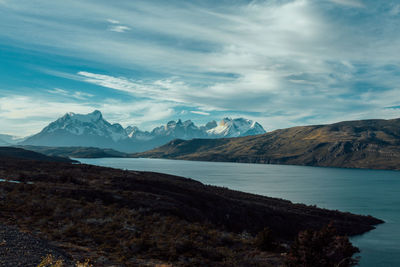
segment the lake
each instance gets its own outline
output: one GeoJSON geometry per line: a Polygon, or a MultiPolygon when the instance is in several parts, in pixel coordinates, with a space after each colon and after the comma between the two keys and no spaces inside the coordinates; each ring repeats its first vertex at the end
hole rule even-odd
{"type": "Polygon", "coordinates": [[[385,220],[385,224],[379,225],[376,229],[361,236],[354,237],[350,240],[361,249],[361,259],[360,266],[365,267],[390,266],[400,266],[400,172],[392,171],[326,168],[297,166],[204,162],[156,159],[138,159],[103,158],[99,159],[76,159],[83,163],[124,169],[165,173],[192,178],[207,184],[222,186],[237,190],[290,200],[296,203],[304,203],[310,205],[316,205],[323,208],[336,209],[343,211],[347,211],[358,214],[370,215],[385,220]]]}

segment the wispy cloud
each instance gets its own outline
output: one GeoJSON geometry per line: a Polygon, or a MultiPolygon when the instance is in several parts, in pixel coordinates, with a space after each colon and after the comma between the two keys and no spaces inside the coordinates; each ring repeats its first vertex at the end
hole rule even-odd
{"type": "Polygon", "coordinates": [[[120,22],[120,21],[112,19],[107,19],[107,21],[111,24],[108,29],[110,31],[122,33],[127,31],[131,30],[131,28],[125,25],[122,25],[120,22]]]}
{"type": "MultiPolygon", "coordinates": [[[[37,0],[9,1],[0,12],[0,37],[19,49],[34,50],[35,54],[50,55],[60,61],[68,59],[68,64],[78,66],[68,71],[62,66],[45,73],[81,86],[76,92],[85,92],[86,85],[99,90],[88,91],[96,97],[111,98],[120,95],[132,102],[121,109],[136,105],[141,106],[142,101],[162,106],[167,112],[155,111],[153,117],[150,105],[137,112],[143,115],[127,114],[107,106],[110,116],[119,116],[128,123],[129,117],[146,124],[146,115],[151,120],[175,114],[176,106],[187,106],[188,116],[191,110],[200,110],[213,116],[219,112],[231,112],[239,115],[252,113],[253,119],[261,120],[267,128],[336,121],[349,118],[362,119],[378,114],[383,117],[400,116],[400,110],[383,110],[389,106],[397,106],[399,102],[400,62],[398,51],[400,40],[398,5],[396,1],[329,0],[325,1],[296,0],[286,1],[238,1],[228,5],[223,1],[205,2],[201,5],[184,1],[175,1],[152,3],[145,1],[123,1],[123,5],[110,5],[109,0],[87,1],[71,0],[67,2],[49,1],[43,9],[34,8],[37,0]]],[[[72,93],[68,90],[62,89],[72,99],[81,100],[80,105],[95,107],[91,96],[72,93]]],[[[46,88],[67,88],[64,84],[55,84],[46,88]]],[[[59,97],[67,97],[62,91],[58,91],[59,97]]]]}
{"type": "Polygon", "coordinates": [[[51,90],[48,90],[49,93],[54,94],[60,95],[62,96],[69,97],[81,100],[84,100],[94,96],[93,94],[77,91],[69,91],[58,88],[55,88],[51,90]]]}
{"type": "Polygon", "coordinates": [[[360,1],[358,0],[330,0],[330,1],[335,3],[338,4],[352,7],[356,7],[361,8],[366,6],[360,1]]]}
{"type": "Polygon", "coordinates": [[[212,115],[210,113],[201,111],[190,111],[191,113],[201,115],[207,116],[212,115]]]}
{"type": "Polygon", "coordinates": [[[111,19],[107,19],[108,22],[112,24],[119,24],[121,23],[117,20],[111,19]]]}
{"type": "Polygon", "coordinates": [[[136,96],[167,101],[171,101],[180,103],[186,101],[184,100],[186,96],[185,91],[190,94],[190,90],[186,84],[181,81],[177,81],[170,79],[151,81],[153,82],[145,82],[138,80],[132,80],[122,77],[115,77],[107,75],[91,73],[85,71],[81,71],[77,73],[81,77],[83,81],[105,87],[120,91],[129,93],[136,96]]]}
{"type": "Polygon", "coordinates": [[[118,32],[122,33],[130,30],[130,27],[122,25],[116,25],[118,26],[113,26],[109,27],[109,30],[114,32],[118,32]]]}
{"type": "Polygon", "coordinates": [[[159,121],[165,120],[175,114],[174,105],[166,103],[144,100],[134,102],[128,104],[119,100],[113,99],[105,99],[101,102],[89,102],[60,101],[42,97],[24,96],[16,95],[7,97],[0,97],[0,127],[3,133],[15,134],[19,136],[24,136],[36,133],[47,125],[47,124],[68,112],[84,113],[88,113],[98,109],[102,111],[107,120],[113,122],[122,123],[123,126],[134,125],[139,125],[148,129],[159,124],[159,121]]]}
{"type": "Polygon", "coordinates": [[[400,4],[397,4],[395,5],[391,8],[389,12],[391,14],[389,15],[395,16],[400,14],[400,4]]]}

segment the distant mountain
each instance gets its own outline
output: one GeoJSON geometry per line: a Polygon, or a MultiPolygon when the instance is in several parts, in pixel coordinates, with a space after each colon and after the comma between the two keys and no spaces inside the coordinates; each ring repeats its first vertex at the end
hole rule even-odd
{"type": "Polygon", "coordinates": [[[212,128],[206,130],[208,136],[229,137],[239,137],[253,135],[263,134],[266,132],[263,128],[259,123],[246,119],[240,118],[234,119],[228,118],[224,118],[217,126],[214,120],[216,126],[212,128]]]}
{"type": "Polygon", "coordinates": [[[125,152],[139,152],[148,150],[165,144],[175,139],[182,139],[189,140],[195,138],[208,138],[235,137],[260,134],[266,133],[259,123],[249,120],[241,118],[235,119],[225,118],[218,124],[214,121],[208,123],[204,126],[198,127],[190,120],[184,121],[171,121],[166,124],[155,128],[151,131],[141,131],[137,126],[130,126],[124,129],[119,123],[111,124],[104,119],[100,111],[95,111],[85,115],[72,113],[68,113],[57,120],[51,123],[39,133],[28,138],[18,145],[61,147],[93,147],[114,149],[125,152]]]}
{"type": "Polygon", "coordinates": [[[0,134],[0,146],[7,146],[16,144],[23,141],[24,139],[25,138],[20,138],[15,136],[4,134],[0,134]]]}
{"type": "Polygon", "coordinates": [[[0,146],[9,146],[10,144],[6,142],[5,141],[0,139],[0,146]]]}
{"type": "Polygon", "coordinates": [[[209,122],[204,126],[197,127],[191,120],[183,121],[180,120],[176,121],[170,121],[165,125],[155,128],[150,132],[140,131],[136,126],[130,126],[126,128],[127,133],[130,138],[138,140],[147,140],[156,139],[162,137],[169,137],[173,139],[182,139],[189,140],[195,138],[212,138],[235,137],[263,134],[266,132],[260,124],[251,120],[240,118],[233,119],[229,118],[225,118],[218,124],[214,121],[209,122]]]}
{"type": "Polygon", "coordinates": [[[28,138],[19,144],[22,145],[47,146],[56,147],[67,147],[71,146],[92,147],[108,148],[123,149],[132,147],[131,141],[123,127],[119,124],[111,124],[104,119],[100,111],[97,111],[84,115],[72,113],[68,113],[57,120],[51,123],[39,133],[28,138]]]}
{"type": "Polygon", "coordinates": [[[393,169],[400,170],[400,119],[392,120],[370,120],[342,122],[328,125],[321,125],[297,127],[273,131],[262,135],[235,138],[213,139],[175,140],[163,146],[150,151],[133,155],[135,157],[149,157],[194,160],[243,162],[256,163],[283,164],[317,166],[359,168],[382,169],[393,169]]]}

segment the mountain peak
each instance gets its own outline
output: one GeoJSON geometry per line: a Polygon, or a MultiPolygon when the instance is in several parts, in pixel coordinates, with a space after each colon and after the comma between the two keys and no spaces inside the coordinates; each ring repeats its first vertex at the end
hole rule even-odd
{"type": "Polygon", "coordinates": [[[89,114],[97,116],[102,116],[102,115],[101,111],[97,110],[95,110],[91,113],[89,114]]]}
{"type": "Polygon", "coordinates": [[[41,145],[62,146],[81,145],[101,147],[111,147],[113,143],[122,140],[129,139],[124,128],[119,124],[111,124],[104,119],[101,112],[98,109],[88,114],[78,114],[71,112],[67,113],[62,117],[51,123],[39,133],[31,137],[26,140],[26,144],[41,145]]]}
{"type": "Polygon", "coordinates": [[[224,117],[221,121],[216,127],[207,130],[207,132],[210,136],[235,137],[262,134],[266,132],[261,125],[257,123],[247,119],[243,118],[237,118],[233,119],[229,117],[224,117]]]}
{"type": "Polygon", "coordinates": [[[73,112],[69,112],[67,113],[62,117],[57,120],[57,121],[74,120],[85,122],[94,122],[103,119],[102,113],[98,110],[94,110],[93,112],[86,114],[78,114],[73,112]]]}
{"type": "Polygon", "coordinates": [[[99,120],[103,118],[102,113],[98,110],[94,110],[93,112],[86,115],[87,116],[94,120],[99,120]]]}

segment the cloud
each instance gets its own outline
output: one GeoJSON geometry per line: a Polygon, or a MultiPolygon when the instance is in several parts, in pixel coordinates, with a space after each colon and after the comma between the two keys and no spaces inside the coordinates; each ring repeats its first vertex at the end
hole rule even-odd
{"type": "MultiPolygon", "coordinates": [[[[223,1],[199,4],[182,1],[160,2],[156,5],[147,1],[127,1],[122,5],[110,5],[108,1],[49,1],[43,9],[34,8],[39,1],[33,0],[9,1],[0,18],[1,28],[0,37],[16,47],[32,50],[37,54],[50,54],[60,60],[77,60],[75,65],[84,70],[76,74],[76,70],[54,69],[52,75],[69,80],[82,86],[100,86],[99,91],[107,93],[110,98],[124,93],[131,103],[123,105],[120,110],[111,109],[113,104],[107,106],[110,116],[120,117],[128,123],[137,121],[146,123],[146,115],[151,120],[173,115],[175,106],[188,106],[188,110],[197,109],[209,113],[211,117],[217,112],[234,112],[259,118],[269,127],[335,121],[350,118],[361,119],[378,114],[384,117],[400,115],[398,110],[387,111],[382,108],[398,105],[400,60],[397,50],[400,45],[400,31],[395,2],[368,1],[368,8],[364,8],[363,2],[354,0],[332,0],[333,4],[326,5],[326,1],[295,0],[291,1],[240,1],[228,5],[223,1]],[[136,114],[123,115],[122,109],[141,104],[143,99],[149,104],[161,105],[167,112],[146,106],[136,114]],[[129,27],[134,34],[117,34],[110,32],[112,27],[129,27]],[[340,8],[336,5],[360,9],[340,8]],[[392,16],[387,16],[390,9],[392,16]]],[[[89,96],[75,96],[83,98],[82,105],[91,100],[89,96]]],[[[117,32],[125,32],[130,29],[116,28],[117,32]]],[[[64,85],[55,85],[47,88],[60,87],[64,85]]]]}
{"type": "Polygon", "coordinates": [[[20,136],[25,136],[37,133],[51,122],[68,112],[73,112],[86,114],[96,109],[101,110],[108,121],[120,123],[124,126],[133,125],[137,125],[149,129],[159,124],[159,120],[165,120],[175,114],[174,105],[160,102],[145,100],[127,103],[114,99],[105,99],[101,102],[64,101],[49,99],[43,97],[23,96],[13,95],[15,96],[0,97],[0,128],[3,129],[2,133],[8,133],[20,136]]]}
{"type": "Polygon", "coordinates": [[[389,12],[390,15],[395,16],[399,14],[400,14],[400,4],[397,4],[396,6],[395,4],[389,12]]]}
{"type": "Polygon", "coordinates": [[[187,102],[183,99],[185,98],[184,91],[189,93],[190,89],[188,88],[186,84],[181,81],[176,81],[172,79],[158,80],[151,82],[146,82],[138,80],[131,80],[124,77],[115,77],[107,75],[91,73],[85,71],[81,71],[77,73],[83,81],[105,87],[124,92],[129,93],[138,97],[143,97],[167,101],[171,101],[180,103],[187,102]]]}
{"type": "Polygon", "coordinates": [[[116,25],[118,26],[113,26],[109,27],[109,30],[114,32],[118,32],[122,33],[130,30],[131,28],[127,26],[121,25],[116,25]]]}
{"type": "Polygon", "coordinates": [[[356,7],[361,8],[366,6],[360,1],[356,0],[330,0],[330,1],[340,5],[343,5],[352,7],[356,7]]]}
{"type": "Polygon", "coordinates": [[[46,91],[52,94],[55,94],[76,99],[83,100],[90,98],[94,96],[93,94],[85,93],[86,92],[75,91],[73,92],[65,90],[59,88],[55,88],[51,90],[48,90],[46,91]]]}
{"type": "Polygon", "coordinates": [[[107,19],[108,22],[112,24],[119,24],[121,23],[117,20],[111,19],[107,19]]]}
{"type": "Polygon", "coordinates": [[[197,111],[190,111],[190,113],[201,115],[208,116],[211,114],[207,112],[197,111]]]}
{"type": "Polygon", "coordinates": [[[215,83],[205,87],[194,87],[189,85],[180,79],[175,77],[149,82],[134,80],[123,77],[115,77],[107,75],[91,73],[85,71],[81,71],[77,73],[81,77],[83,81],[119,91],[125,92],[137,97],[147,98],[159,101],[167,101],[178,104],[200,107],[204,110],[229,110],[238,109],[252,111],[258,111],[263,110],[264,104],[269,91],[270,95],[278,92],[274,90],[274,80],[265,73],[252,73],[245,76],[234,79],[228,83],[215,83]],[[247,105],[251,102],[252,106],[247,105]]]}
{"type": "Polygon", "coordinates": [[[107,29],[110,31],[122,33],[127,31],[131,30],[131,28],[125,25],[121,25],[120,21],[112,19],[107,19],[107,21],[112,25],[107,29]]]}

